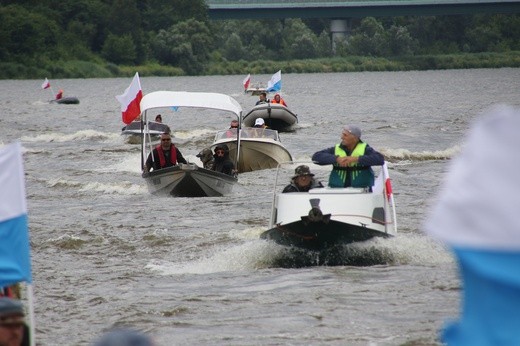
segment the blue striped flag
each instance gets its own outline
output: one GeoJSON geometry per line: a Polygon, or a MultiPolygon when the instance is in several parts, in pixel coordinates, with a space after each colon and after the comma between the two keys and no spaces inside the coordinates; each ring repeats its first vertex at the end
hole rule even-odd
{"type": "Polygon", "coordinates": [[[472,126],[462,152],[452,163],[439,198],[425,226],[427,233],[444,242],[453,250],[459,265],[463,289],[462,309],[459,319],[446,326],[442,334],[442,341],[449,345],[520,345],[520,174],[520,137],[518,133],[520,126],[520,109],[506,106],[500,106],[492,109],[472,126]]]}
{"type": "Polygon", "coordinates": [[[18,142],[0,148],[0,261],[0,287],[5,287],[23,281],[30,283],[32,282],[28,228],[27,208],[25,194],[25,185],[21,144],[18,142]]]}
{"type": "Polygon", "coordinates": [[[273,92],[280,91],[282,87],[281,72],[281,70],[280,70],[274,74],[268,82],[267,89],[268,92],[273,92]]]}

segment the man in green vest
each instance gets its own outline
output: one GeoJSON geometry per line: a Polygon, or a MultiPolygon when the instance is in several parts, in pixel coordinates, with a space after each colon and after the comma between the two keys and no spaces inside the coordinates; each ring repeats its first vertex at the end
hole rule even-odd
{"type": "Polygon", "coordinates": [[[366,143],[361,140],[361,131],[359,127],[351,125],[343,127],[341,138],[341,143],[334,146],[317,152],[312,156],[312,160],[319,165],[327,165],[332,164],[333,168],[329,178],[329,187],[366,187],[371,188],[374,184],[374,173],[371,166],[379,166],[384,164],[384,156],[375,150],[366,143]]]}

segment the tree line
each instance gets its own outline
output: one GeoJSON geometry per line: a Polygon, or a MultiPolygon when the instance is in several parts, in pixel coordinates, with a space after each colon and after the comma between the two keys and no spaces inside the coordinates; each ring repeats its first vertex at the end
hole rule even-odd
{"type": "Polygon", "coordinates": [[[323,19],[239,20],[210,21],[204,0],[3,0],[0,9],[0,67],[0,78],[34,78],[49,74],[54,78],[85,77],[85,70],[93,70],[92,66],[99,66],[100,74],[116,75],[121,66],[162,66],[171,68],[168,73],[191,75],[209,74],[215,65],[261,61],[280,61],[334,58],[368,57],[383,58],[442,54],[520,51],[520,16],[516,14],[493,14],[438,16],[369,17],[353,21],[352,32],[348,39],[331,42],[330,21],[323,19]],[[331,48],[334,43],[334,54],[331,48]]]}

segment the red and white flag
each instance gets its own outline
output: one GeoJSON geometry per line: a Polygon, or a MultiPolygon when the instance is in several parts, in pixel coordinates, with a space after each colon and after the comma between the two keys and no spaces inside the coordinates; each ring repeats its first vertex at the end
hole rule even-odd
{"type": "Polygon", "coordinates": [[[248,88],[250,84],[251,77],[250,74],[248,74],[243,81],[244,89],[248,89],[248,88]]]}
{"type": "Polygon", "coordinates": [[[42,89],[45,89],[50,88],[50,83],[46,77],[44,81],[42,84],[42,89]]]}
{"type": "Polygon", "coordinates": [[[140,103],[143,96],[142,93],[140,81],[137,71],[129,87],[125,91],[122,95],[116,96],[116,99],[120,102],[121,106],[122,116],[122,120],[125,124],[129,124],[141,114],[140,103]]]}
{"type": "Polygon", "coordinates": [[[394,200],[392,187],[390,178],[389,177],[389,173],[388,171],[386,161],[383,166],[383,170],[384,182],[386,190],[387,201],[388,200],[390,204],[390,205],[394,205],[394,200]]]}

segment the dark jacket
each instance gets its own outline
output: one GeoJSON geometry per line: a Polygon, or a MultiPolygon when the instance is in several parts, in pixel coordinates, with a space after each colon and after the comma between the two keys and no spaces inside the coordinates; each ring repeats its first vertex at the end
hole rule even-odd
{"type": "Polygon", "coordinates": [[[307,192],[311,189],[316,188],[320,188],[324,187],[321,182],[317,181],[313,178],[310,185],[307,187],[300,188],[295,184],[294,179],[292,179],[291,184],[287,185],[283,190],[282,193],[297,192],[307,192]]]}
{"type": "MultiPolygon", "coordinates": [[[[366,146],[364,155],[358,157],[358,166],[363,167],[380,166],[384,164],[384,156],[380,153],[375,150],[367,144],[366,146]]],[[[317,152],[313,154],[312,158],[313,162],[319,165],[323,165],[336,164],[335,147],[330,147],[317,152]]],[[[340,148],[343,149],[350,157],[351,152],[344,146],[340,143],[340,148]]],[[[345,183],[345,187],[351,186],[350,175],[345,183]]],[[[330,185],[330,179],[329,182],[330,185]]]]}
{"type": "Polygon", "coordinates": [[[229,157],[229,149],[226,145],[222,144],[224,145],[217,145],[214,150],[220,149],[224,149],[224,156],[220,157],[218,155],[214,154],[214,162],[212,170],[233,176],[234,174],[234,168],[235,170],[234,164],[229,157]]]}

